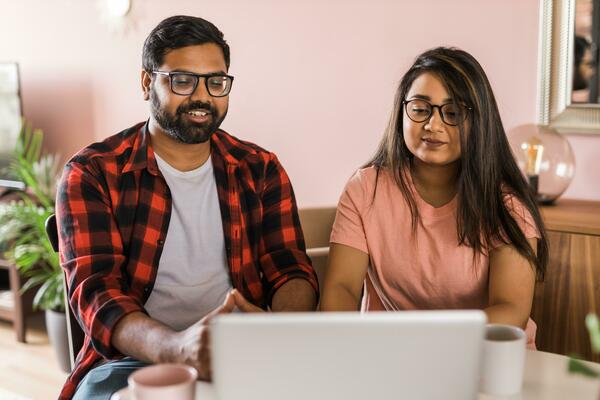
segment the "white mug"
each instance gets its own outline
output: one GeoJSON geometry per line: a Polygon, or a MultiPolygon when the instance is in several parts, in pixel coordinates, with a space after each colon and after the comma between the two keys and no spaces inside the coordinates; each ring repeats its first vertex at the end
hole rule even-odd
{"type": "Polygon", "coordinates": [[[516,394],[521,391],[523,379],[526,351],[526,335],[523,329],[509,325],[493,324],[486,325],[486,336],[484,342],[482,372],[480,384],[480,392],[491,395],[498,396],[507,396],[516,394]]]}
{"type": "Polygon", "coordinates": [[[195,392],[197,376],[197,371],[192,367],[181,364],[156,364],[139,369],[131,374],[128,379],[129,388],[131,391],[135,400],[193,400],[195,396],[195,392]]]}

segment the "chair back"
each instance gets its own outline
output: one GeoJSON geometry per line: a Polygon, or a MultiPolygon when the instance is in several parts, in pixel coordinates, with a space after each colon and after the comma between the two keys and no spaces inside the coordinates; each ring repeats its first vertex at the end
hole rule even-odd
{"type": "Polygon", "coordinates": [[[322,207],[318,208],[309,208],[299,209],[299,216],[304,235],[308,255],[311,259],[321,287],[323,286],[329,250],[329,243],[330,235],[336,212],[336,207],[322,207]]]}
{"type": "MultiPolygon", "coordinates": [[[[74,369],[76,356],[82,348],[85,335],[78,322],[70,306],[68,299],[66,281],[66,273],[64,279],[64,297],[67,327],[71,371],[74,369]]],[[[58,252],[59,250],[58,232],[56,218],[55,214],[51,214],[45,222],[45,227],[46,233],[54,251],[58,252]]]]}

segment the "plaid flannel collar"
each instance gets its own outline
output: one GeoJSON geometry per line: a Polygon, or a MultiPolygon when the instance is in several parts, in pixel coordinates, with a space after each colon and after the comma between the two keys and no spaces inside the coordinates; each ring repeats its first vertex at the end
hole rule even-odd
{"type": "MultiPolygon", "coordinates": [[[[146,168],[152,175],[159,175],[157,163],[152,146],[150,134],[148,128],[148,121],[132,128],[139,132],[133,136],[133,140],[131,154],[123,169],[123,173],[139,170],[146,168]]],[[[232,141],[228,139],[223,131],[219,130],[211,136],[211,156],[219,158],[229,165],[237,165],[244,157],[248,155],[248,151],[240,146],[236,146],[232,141]]]]}

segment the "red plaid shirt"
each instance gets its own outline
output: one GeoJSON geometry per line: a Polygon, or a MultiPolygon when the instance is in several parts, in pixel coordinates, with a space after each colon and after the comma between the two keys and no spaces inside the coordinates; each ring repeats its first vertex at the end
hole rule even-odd
{"type": "MultiPolygon", "coordinates": [[[[170,219],[171,205],[170,191],[157,166],[146,124],[142,123],[82,150],[67,163],[58,189],[56,209],[58,226],[61,264],[66,272],[69,302],[86,335],[82,351],[78,354],[76,364],[60,395],[60,399],[69,399],[74,395],[77,385],[90,369],[101,359],[117,359],[123,357],[111,344],[113,328],[120,319],[129,313],[137,311],[145,312],[144,304],[152,291],[170,219]]],[[[231,283],[248,299],[258,306],[267,308],[276,289],[294,277],[308,280],[318,293],[317,279],[307,255],[293,191],[288,176],[274,154],[266,151],[253,144],[241,141],[219,130],[211,139],[211,154],[216,179],[231,283]]]]}

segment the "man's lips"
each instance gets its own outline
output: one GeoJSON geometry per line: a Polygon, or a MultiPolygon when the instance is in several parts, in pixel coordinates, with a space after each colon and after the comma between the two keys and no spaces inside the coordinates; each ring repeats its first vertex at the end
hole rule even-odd
{"type": "Polygon", "coordinates": [[[212,116],[211,112],[205,109],[194,109],[183,113],[184,116],[188,119],[194,122],[199,123],[203,123],[209,121],[212,116]]]}

